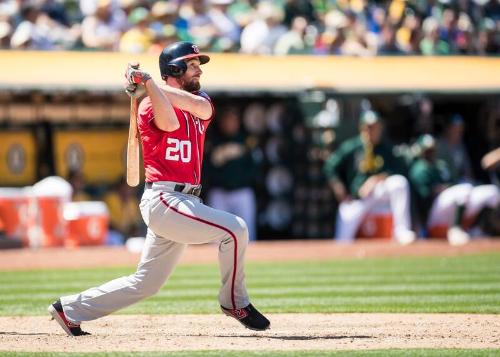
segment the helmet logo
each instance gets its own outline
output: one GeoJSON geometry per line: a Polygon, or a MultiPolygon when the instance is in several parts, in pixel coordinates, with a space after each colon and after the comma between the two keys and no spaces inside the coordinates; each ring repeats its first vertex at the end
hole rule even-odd
{"type": "Polygon", "coordinates": [[[192,46],[194,53],[198,54],[200,52],[198,46],[194,45],[192,45],[192,46]]]}

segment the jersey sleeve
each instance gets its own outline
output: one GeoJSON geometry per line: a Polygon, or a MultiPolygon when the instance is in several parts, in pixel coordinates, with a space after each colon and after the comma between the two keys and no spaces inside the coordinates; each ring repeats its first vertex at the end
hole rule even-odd
{"type": "Polygon", "coordinates": [[[151,101],[149,97],[147,97],[143,99],[139,105],[138,110],[138,116],[137,120],[139,126],[144,126],[146,123],[146,125],[154,119],[154,115],[152,106],[151,101]]]}
{"type": "Polygon", "coordinates": [[[212,121],[215,115],[215,108],[212,100],[207,93],[203,91],[200,91],[195,94],[197,95],[204,98],[208,100],[212,108],[212,114],[210,118],[206,119],[206,121],[212,121]]]}
{"type": "Polygon", "coordinates": [[[338,180],[345,181],[346,171],[347,170],[346,165],[347,161],[351,155],[353,151],[353,146],[351,141],[346,141],[327,159],[323,167],[323,172],[328,180],[338,180]]]}
{"type": "Polygon", "coordinates": [[[138,109],[137,121],[138,127],[141,131],[141,135],[145,131],[161,131],[154,122],[154,114],[152,104],[150,98],[146,97],[140,102],[138,109]]]}

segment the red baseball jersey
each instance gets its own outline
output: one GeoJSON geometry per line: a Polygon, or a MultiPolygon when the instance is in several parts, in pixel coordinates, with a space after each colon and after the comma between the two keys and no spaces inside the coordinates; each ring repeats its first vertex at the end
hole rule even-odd
{"type": "MultiPolygon", "coordinates": [[[[150,98],[146,97],[140,104],[138,110],[138,127],[141,137],[146,178],[146,182],[171,181],[182,183],[199,184],[201,179],[201,171],[205,136],[206,130],[213,118],[214,110],[210,119],[203,121],[187,111],[174,107],[180,127],[172,132],[166,132],[160,129],[155,125],[152,104],[150,98]]],[[[199,95],[209,100],[213,107],[212,101],[206,93],[200,91],[194,94],[199,95]]]]}

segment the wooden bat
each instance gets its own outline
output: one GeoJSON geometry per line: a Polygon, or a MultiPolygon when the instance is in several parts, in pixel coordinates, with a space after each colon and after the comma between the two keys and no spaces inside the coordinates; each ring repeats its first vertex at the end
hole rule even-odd
{"type": "Polygon", "coordinates": [[[138,185],[140,180],[139,159],[139,134],[137,126],[138,98],[131,97],[130,108],[130,121],[128,141],[127,152],[126,181],[129,186],[134,187],[138,185]]]}

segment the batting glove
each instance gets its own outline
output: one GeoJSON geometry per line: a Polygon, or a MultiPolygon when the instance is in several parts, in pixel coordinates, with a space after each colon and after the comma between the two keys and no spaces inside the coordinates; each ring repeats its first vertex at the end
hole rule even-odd
{"type": "Polygon", "coordinates": [[[126,94],[130,97],[134,98],[138,98],[144,95],[145,94],[145,90],[144,86],[140,86],[136,84],[131,84],[127,82],[126,82],[124,86],[126,94]]]}
{"type": "Polygon", "coordinates": [[[146,72],[139,69],[139,64],[137,63],[132,63],[127,66],[127,70],[126,71],[125,76],[129,84],[133,85],[144,84],[147,80],[151,79],[151,76],[146,72]]]}

